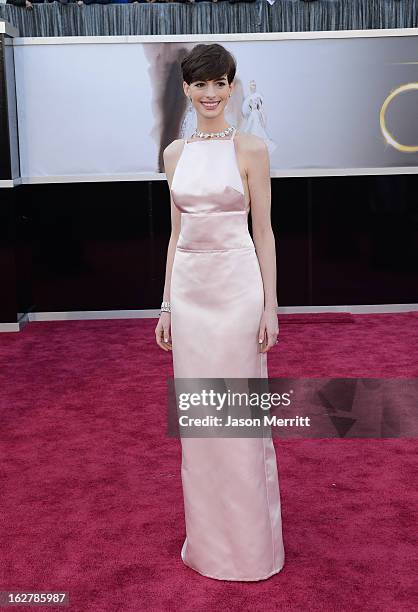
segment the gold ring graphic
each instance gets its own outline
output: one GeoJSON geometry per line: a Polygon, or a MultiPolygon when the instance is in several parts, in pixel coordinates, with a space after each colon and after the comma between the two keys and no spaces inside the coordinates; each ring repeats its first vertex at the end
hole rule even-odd
{"type": "Polygon", "coordinates": [[[380,112],[380,124],[381,130],[386,141],[396,149],[402,152],[418,152],[418,146],[412,146],[404,145],[396,141],[396,140],[390,133],[386,127],[385,116],[386,111],[391,101],[398,95],[406,91],[417,90],[418,88],[418,83],[415,82],[402,85],[398,87],[389,94],[383,103],[380,112]]]}

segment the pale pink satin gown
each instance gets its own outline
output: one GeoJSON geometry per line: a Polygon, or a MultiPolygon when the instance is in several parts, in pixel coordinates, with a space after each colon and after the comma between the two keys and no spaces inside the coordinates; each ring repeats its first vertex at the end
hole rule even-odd
{"type": "MultiPolygon", "coordinates": [[[[250,204],[245,202],[245,193],[237,161],[234,137],[235,130],[232,137],[185,142],[173,177],[171,189],[174,204],[181,212],[181,228],[173,263],[170,294],[173,368],[175,378],[267,378],[267,354],[258,352],[258,333],[264,302],[263,284],[259,263],[248,227],[250,204]]],[[[181,438],[182,452],[181,472],[184,501],[186,535],[180,556],[186,565],[207,577],[235,581],[255,581],[265,579],[280,571],[284,564],[280,497],[276,455],[271,437],[253,438],[181,438]]]]}

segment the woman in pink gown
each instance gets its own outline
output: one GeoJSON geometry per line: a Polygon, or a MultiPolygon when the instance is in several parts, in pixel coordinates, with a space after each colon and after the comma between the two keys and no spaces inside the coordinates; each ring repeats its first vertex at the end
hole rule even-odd
{"type": "MultiPolygon", "coordinates": [[[[183,86],[197,113],[197,132],[189,139],[173,141],[164,152],[164,162],[171,193],[172,232],[168,249],[166,277],[161,314],[155,331],[157,343],[165,350],[172,350],[174,379],[231,378],[267,378],[267,351],[277,343],[278,328],[277,315],[275,245],[270,219],[270,183],[268,155],[265,143],[257,136],[236,134],[236,128],[225,123],[224,110],[232,91],[235,68],[234,57],[219,44],[198,44],[182,62],[183,86]],[[254,243],[248,229],[248,212],[252,213],[254,243]],[[246,170],[240,171],[238,145],[246,164],[246,170]]],[[[184,501],[186,535],[181,551],[181,558],[186,565],[205,576],[221,580],[242,581],[263,580],[279,572],[284,564],[279,483],[275,450],[271,437],[181,437],[182,459],[181,471],[184,501]]]]}

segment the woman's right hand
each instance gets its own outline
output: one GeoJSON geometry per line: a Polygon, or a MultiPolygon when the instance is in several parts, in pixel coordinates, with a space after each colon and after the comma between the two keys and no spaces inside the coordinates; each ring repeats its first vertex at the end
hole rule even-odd
{"type": "Polygon", "coordinates": [[[155,330],[156,340],[157,344],[164,350],[167,351],[172,350],[171,335],[171,313],[163,311],[160,315],[158,323],[155,330]]]}

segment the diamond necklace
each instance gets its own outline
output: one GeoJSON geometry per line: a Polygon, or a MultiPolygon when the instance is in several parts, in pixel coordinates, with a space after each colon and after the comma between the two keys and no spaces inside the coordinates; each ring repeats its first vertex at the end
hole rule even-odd
{"type": "Polygon", "coordinates": [[[197,130],[197,128],[194,132],[191,137],[196,136],[200,138],[216,138],[220,137],[222,138],[226,136],[235,129],[235,127],[231,125],[231,126],[220,132],[203,132],[197,130]]]}

